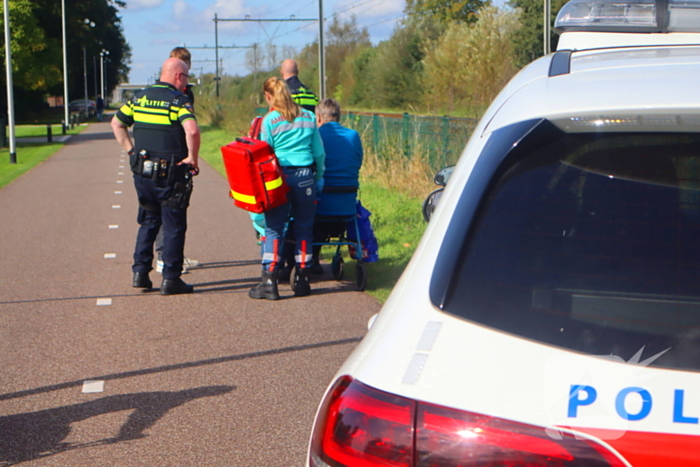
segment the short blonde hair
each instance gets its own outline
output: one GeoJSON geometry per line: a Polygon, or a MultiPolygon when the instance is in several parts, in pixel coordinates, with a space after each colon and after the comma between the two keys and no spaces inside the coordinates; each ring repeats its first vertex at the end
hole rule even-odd
{"type": "Polygon", "coordinates": [[[183,47],[175,47],[170,53],[169,58],[179,58],[187,64],[188,69],[191,68],[191,53],[187,48],[183,47]]]}

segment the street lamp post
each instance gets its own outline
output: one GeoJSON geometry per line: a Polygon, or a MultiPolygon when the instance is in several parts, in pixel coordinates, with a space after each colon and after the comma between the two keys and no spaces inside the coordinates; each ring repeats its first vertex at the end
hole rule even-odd
{"type": "Polygon", "coordinates": [[[93,71],[94,91],[94,95],[96,96],[99,94],[97,78],[98,75],[97,70],[97,65],[96,56],[93,55],[93,71]]]}
{"type": "MultiPolygon", "coordinates": [[[[86,47],[84,44],[83,48],[84,70],[84,102],[86,120],[89,115],[88,102],[88,95],[87,72],[86,47]]],[[[85,18],[84,23],[91,28],[95,26],[95,23],[85,18]]]]}
{"type": "MultiPolygon", "coordinates": [[[[8,100],[8,118],[10,142],[10,164],[17,164],[16,152],[15,131],[14,106],[13,91],[12,68],[11,41],[9,11],[9,0],[4,0],[3,6],[4,32],[5,42],[6,64],[7,96],[8,100]]],[[[0,125],[0,129],[3,133],[2,138],[4,141],[5,133],[5,129],[4,125],[0,125]]]]}
{"type": "Polygon", "coordinates": [[[62,30],[63,52],[63,67],[64,89],[64,128],[69,125],[69,113],[68,90],[68,82],[67,59],[66,27],[65,14],[65,0],[61,0],[62,12],[62,30]]]}
{"type": "Polygon", "coordinates": [[[100,91],[102,95],[102,98],[105,99],[106,98],[105,91],[104,70],[104,56],[109,55],[109,51],[108,51],[104,49],[100,52],[100,68],[101,82],[101,86],[100,91]]]}

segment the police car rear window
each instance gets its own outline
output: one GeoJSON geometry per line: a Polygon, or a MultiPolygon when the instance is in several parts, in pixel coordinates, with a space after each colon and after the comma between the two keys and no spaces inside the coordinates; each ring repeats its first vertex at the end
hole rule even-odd
{"type": "Polygon", "coordinates": [[[628,361],[644,346],[643,358],[663,352],[650,366],[700,370],[700,134],[623,133],[611,134],[560,134],[553,138],[539,138],[537,144],[520,144],[528,148],[515,157],[506,159],[482,199],[469,229],[462,236],[462,244],[442,246],[460,252],[442,307],[444,311],[493,328],[555,346],[596,355],[616,355],[628,361]]]}

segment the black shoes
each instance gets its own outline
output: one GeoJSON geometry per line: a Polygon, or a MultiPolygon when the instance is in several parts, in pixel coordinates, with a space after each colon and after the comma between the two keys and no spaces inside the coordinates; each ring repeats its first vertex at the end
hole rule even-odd
{"type": "Polygon", "coordinates": [[[292,288],[296,297],[301,297],[309,295],[311,290],[309,280],[310,268],[295,268],[294,281],[292,288]]]}
{"type": "Polygon", "coordinates": [[[277,277],[278,273],[277,271],[271,272],[262,270],[262,282],[255,287],[249,290],[249,297],[255,299],[278,300],[280,297],[278,292],[277,277]]]}
{"type": "Polygon", "coordinates": [[[137,288],[148,289],[152,289],[152,282],[149,278],[149,274],[145,273],[135,272],[133,275],[132,287],[137,288]]]}
{"type": "Polygon", "coordinates": [[[175,279],[163,279],[160,289],[160,294],[163,295],[188,294],[193,292],[194,286],[187,284],[180,278],[175,279]]]}

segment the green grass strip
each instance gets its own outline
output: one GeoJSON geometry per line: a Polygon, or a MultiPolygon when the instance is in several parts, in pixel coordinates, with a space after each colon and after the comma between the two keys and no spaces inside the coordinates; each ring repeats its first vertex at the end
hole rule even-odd
{"type": "MultiPolygon", "coordinates": [[[[4,148],[0,149],[0,188],[5,186],[21,175],[45,160],[64,146],[64,144],[59,142],[45,143],[26,143],[18,142],[16,149],[16,163],[11,165],[10,161],[9,148],[4,148]]],[[[27,125],[29,126],[15,126],[15,134],[17,138],[30,137],[46,137],[46,125],[40,126],[27,125]]],[[[54,137],[62,136],[61,129],[61,125],[52,125],[52,133],[54,137]]],[[[68,130],[68,134],[77,134],[83,131],[86,126],[77,126],[72,129],[68,130]]]]}

